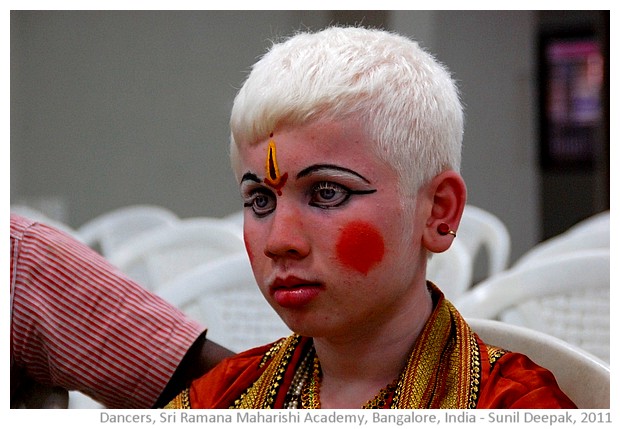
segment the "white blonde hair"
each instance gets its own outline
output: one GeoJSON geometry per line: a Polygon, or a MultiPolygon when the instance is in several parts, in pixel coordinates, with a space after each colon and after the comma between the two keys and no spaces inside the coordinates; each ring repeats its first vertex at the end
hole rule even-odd
{"type": "Polygon", "coordinates": [[[337,119],[356,118],[365,126],[365,132],[376,144],[375,154],[385,162],[393,166],[399,176],[401,193],[412,197],[420,186],[445,169],[459,170],[463,129],[463,114],[457,88],[447,69],[415,42],[405,37],[385,31],[355,27],[331,27],[315,33],[299,33],[281,43],[276,43],[253,67],[250,74],[235,98],[231,116],[231,162],[236,166],[239,146],[253,144],[264,139],[279,126],[303,124],[318,119],[337,119]]]}

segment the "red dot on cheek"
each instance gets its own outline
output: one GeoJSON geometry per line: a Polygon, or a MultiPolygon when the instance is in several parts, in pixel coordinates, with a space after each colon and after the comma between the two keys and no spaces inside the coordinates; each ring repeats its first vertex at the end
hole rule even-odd
{"type": "Polygon", "coordinates": [[[364,222],[353,222],[345,227],[340,236],[336,246],[336,254],[339,262],[345,266],[363,274],[366,274],[383,259],[385,250],[383,238],[376,228],[369,224],[364,222]]]}

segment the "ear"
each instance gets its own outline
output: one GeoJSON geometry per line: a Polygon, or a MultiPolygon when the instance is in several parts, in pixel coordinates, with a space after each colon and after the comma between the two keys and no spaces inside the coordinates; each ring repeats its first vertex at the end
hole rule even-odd
{"type": "Polygon", "coordinates": [[[450,231],[458,232],[458,228],[463,211],[465,206],[467,193],[465,182],[458,172],[450,170],[442,173],[435,177],[425,188],[428,197],[431,202],[431,208],[427,217],[424,230],[422,236],[422,244],[428,250],[435,253],[439,253],[448,249],[455,237],[451,234],[441,234],[438,229],[440,224],[446,224],[450,231]]]}

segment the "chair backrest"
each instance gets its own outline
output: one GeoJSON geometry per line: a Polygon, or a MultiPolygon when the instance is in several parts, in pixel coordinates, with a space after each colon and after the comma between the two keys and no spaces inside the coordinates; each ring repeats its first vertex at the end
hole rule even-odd
{"type": "Polygon", "coordinates": [[[475,267],[480,255],[486,252],[487,258],[487,272],[481,277],[484,278],[493,275],[502,271],[508,267],[510,261],[511,241],[509,232],[505,224],[495,215],[490,212],[475,206],[468,204],[465,207],[459,227],[456,240],[460,241],[469,250],[475,267]]]}
{"type": "Polygon", "coordinates": [[[193,218],[189,220],[179,220],[173,224],[164,227],[154,228],[133,237],[114,251],[108,258],[110,262],[143,286],[152,291],[156,291],[164,284],[176,277],[198,266],[226,255],[237,253],[245,253],[245,247],[242,237],[225,222],[214,218],[193,218]]]}
{"type": "Polygon", "coordinates": [[[610,407],[610,368],[606,363],[587,352],[573,345],[552,336],[527,328],[492,320],[468,318],[468,322],[472,328],[482,339],[486,343],[524,354],[537,364],[550,370],[554,375],[560,387],[575,403],[580,409],[604,409],[610,407]]]}
{"type": "Polygon", "coordinates": [[[587,249],[610,248],[610,221],[609,212],[604,212],[593,216],[578,223],[564,232],[558,235],[548,239],[534,246],[517,260],[513,266],[521,266],[539,261],[544,258],[551,257],[563,253],[587,249]]]}
{"type": "Polygon", "coordinates": [[[244,214],[243,210],[239,210],[234,212],[227,215],[222,218],[224,220],[230,222],[242,231],[243,230],[244,220],[244,214]]]}
{"type": "Polygon", "coordinates": [[[189,315],[202,322],[208,327],[207,337],[212,340],[236,352],[272,342],[292,333],[265,299],[257,286],[246,252],[227,256],[200,266],[171,281],[157,292],[161,297],[181,309],[189,315]]]}
{"type": "Polygon", "coordinates": [[[68,392],[69,395],[68,408],[73,409],[102,409],[106,408],[104,405],[96,401],[82,392],[73,390],[68,392]]]}
{"type": "Polygon", "coordinates": [[[156,227],[171,225],[179,219],[172,211],[163,207],[150,205],[131,205],[104,213],[83,224],[78,230],[79,235],[86,244],[100,252],[103,256],[108,257],[120,246],[132,237],[156,227]]]}
{"type": "Polygon", "coordinates": [[[572,233],[579,234],[583,233],[588,234],[593,231],[607,230],[609,233],[610,223],[610,212],[608,209],[607,211],[603,211],[588,217],[582,220],[571,227],[566,231],[572,233]]]}
{"type": "Polygon", "coordinates": [[[590,352],[608,362],[610,346],[610,255],[609,249],[594,249],[562,254],[544,259],[538,262],[511,269],[483,281],[464,294],[454,302],[461,313],[467,317],[483,318],[500,320],[527,327],[555,336],[590,352]]]}
{"type": "Polygon", "coordinates": [[[427,279],[433,282],[440,288],[447,298],[452,301],[462,294],[472,286],[473,276],[473,265],[471,256],[468,250],[464,248],[463,244],[458,241],[454,241],[449,249],[443,253],[433,254],[427,264],[427,279]]]}

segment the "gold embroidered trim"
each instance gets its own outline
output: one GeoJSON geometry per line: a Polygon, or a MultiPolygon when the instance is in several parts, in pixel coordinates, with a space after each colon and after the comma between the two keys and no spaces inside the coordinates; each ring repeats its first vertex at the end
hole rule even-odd
{"type": "Polygon", "coordinates": [[[487,351],[489,363],[492,369],[494,365],[502,356],[508,352],[508,351],[502,348],[496,346],[488,345],[487,346],[487,351]]]}
{"type": "MultiPolygon", "coordinates": [[[[261,376],[236,400],[230,408],[239,409],[268,409],[272,408],[285,372],[295,348],[299,342],[300,337],[294,334],[284,339],[275,351],[273,347],[267,353],[273,352],[273,359],[269,362],[261,376]]],[[[265,362],[260,362],[264,365],[267,360],[263,359],[265,362]]]]}
{"type": "Polygon", "coordinates": [[[481,374],[482,368],[479,344],[473,332],[469,328],[469,336],[470,340],[472,365],[471,368],[471,373],[470,394],[468,404],[468,409],[475,409],[477,405],[480,386],[481,374]]]}
{"type": "Polygon", "coordinates": [[[480,352],[474,334],[453,306],[445,299],[440,301],[434,315],[420,335],[410,356],[403,374],[400,378],[391,408],[419,409],[424,408],[476,408],[481,372],[480,352]]]}
{"type": "MultiPolygon", "coordinates": [[[[476,337],[462,317],[449,301],[441,297],[432,316],[418,338],[397,383],[391,407],[404,409],[441,408],[476,408],[479,395],[481,372],[481,355],[476,337]]],[[[234,403],[230,408],[272,408],[286,370],[301,337],[293,335],[276,344],[268,351],[261,362],[261,366],[267,365],[263,373],[234,403]]]]}
{"type": "Polygon", "coordinates": [[[186,388],[174,398],[166,405],[162,408],[167,409],[191,409],[190,403],[189,390],[190,389],[186,388]]]}
{"type": "Polygon", "coordinates": [[[437,310],[435,320],[428,323],[426,328],[421,332],[406,365],[404,373],[399,380],[391,408],[409,408],[413,409],[426,408],[430,399],[427,388],[434,385],[435,368],[442,360],[442,351],[447,339],[447,329],[434,329],[435,326],[444,326],[449,323],[449,314],[446,307],[443,306],[437,310]]]}
{"type": "Polygon", "coordinates": [[[271,348],[267,351],[261,360],[259,367],[263,367],[267,361],[271,359],[274,354],[279,350],[286,341],[286,338],[282,338],[282,339],[273,344],[271,348]]]}

